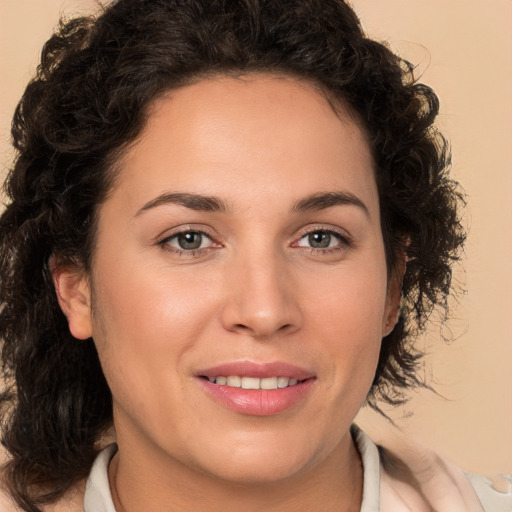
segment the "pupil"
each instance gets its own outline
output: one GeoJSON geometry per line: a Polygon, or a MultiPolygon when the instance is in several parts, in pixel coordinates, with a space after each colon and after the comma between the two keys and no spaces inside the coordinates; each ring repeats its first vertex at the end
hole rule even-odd
{"type": "Polygon", "coordinates": [[[179,246],[183,249],[192,250],[200,248],[202,240],[202,235],[198,233],[183,233],[178,236],[178,242],[179,246]]]}
{"type": "Polygon", "coordinates": [[[324,232],[316,232],[308,235],[308,241],[311,247],[316,248],[325,248],[329,247],[331,239],[331,234],[324,232]]]}

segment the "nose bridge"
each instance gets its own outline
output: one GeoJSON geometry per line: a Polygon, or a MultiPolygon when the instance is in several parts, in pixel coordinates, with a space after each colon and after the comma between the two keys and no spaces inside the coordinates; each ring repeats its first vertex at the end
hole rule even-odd
{"type": "Polygon", "coordinates": [[[225,328],[232,331],[241,331],[256,337],[262,337],[269,336],[279,331],[292,331],[298,328],[301,322],[301,314],[297,299],[294,295],[292,279],[285,257],[273,248],[247,250],[244,254],[238,255],[232,269],[227,299],[224,305],[223,320],[225,328]]]}

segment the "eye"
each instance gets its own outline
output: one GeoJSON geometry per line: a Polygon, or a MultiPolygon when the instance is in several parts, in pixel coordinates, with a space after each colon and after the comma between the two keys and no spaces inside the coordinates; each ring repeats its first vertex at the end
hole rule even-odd
{"type": "Polygon", "coordinates": [[[325,230],[317,230],[304,234],[295,245],[299,247],[308,247],[314,249],[320,250],[337,248],[342,245],[348,245],[348,240],[340,234],[333,231],[325,230]]]}
{"type": "Polygon", "coordinates": [[[160,244],[173,249],[184,252],[189,251],[194,251],[207,248],[213,246],[213,241],[207,234],[199,231],[184,231],[175,234],[163,240],[160,244]]]}

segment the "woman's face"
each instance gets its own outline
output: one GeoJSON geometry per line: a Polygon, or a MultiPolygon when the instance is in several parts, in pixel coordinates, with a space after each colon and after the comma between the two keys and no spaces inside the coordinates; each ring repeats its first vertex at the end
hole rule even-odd
{"type": "Polygon", "coordinates": [[[205,80],[178,90],[155,102],[140,140],[125,152],[114,188],[99,212],[97,239],[90,282],[92,309],[89,319],[68,313],[71,331],[79,320],[87,325],[80,336],[93,335],[113,397],[115,425],[121,449],[129,446],[133,456],[151,456],[153,461],[237,481],[269,481],[307,472],[347,447],[349,427],[372,384],[382,338],[395,311],[395,294],[388,282],[379,215],[379,201],[368,144],[353,117],[346,112],[336,113],[313,86],[291,79],[260,75],[240,79],[222,78],[205,80]]]}

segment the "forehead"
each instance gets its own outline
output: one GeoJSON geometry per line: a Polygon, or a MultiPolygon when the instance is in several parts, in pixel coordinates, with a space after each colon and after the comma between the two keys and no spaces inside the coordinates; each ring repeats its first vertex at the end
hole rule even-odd
{"type": "Polygon", "coordinates": [[[317,190],[326,191],[343,188],[370,201],[377,200],[371,152],[364,133],[355,117],[342,104],[335,110],[322,92],[312,84],[291,78],[268,75],[254,75],[239,78],[219,77],[203,80],[170,92],[155,101],[149,109],[147,123],[139,139],[124,155],[119,163],[120,175],[116,184],[130,195],[129,189],[142,200],[167,191],[190,192],[225,197],[237,202],[242,194],[245,203],[264,193],[269,200],[282,198],[283,186],[296,200],[317,190]]]}

